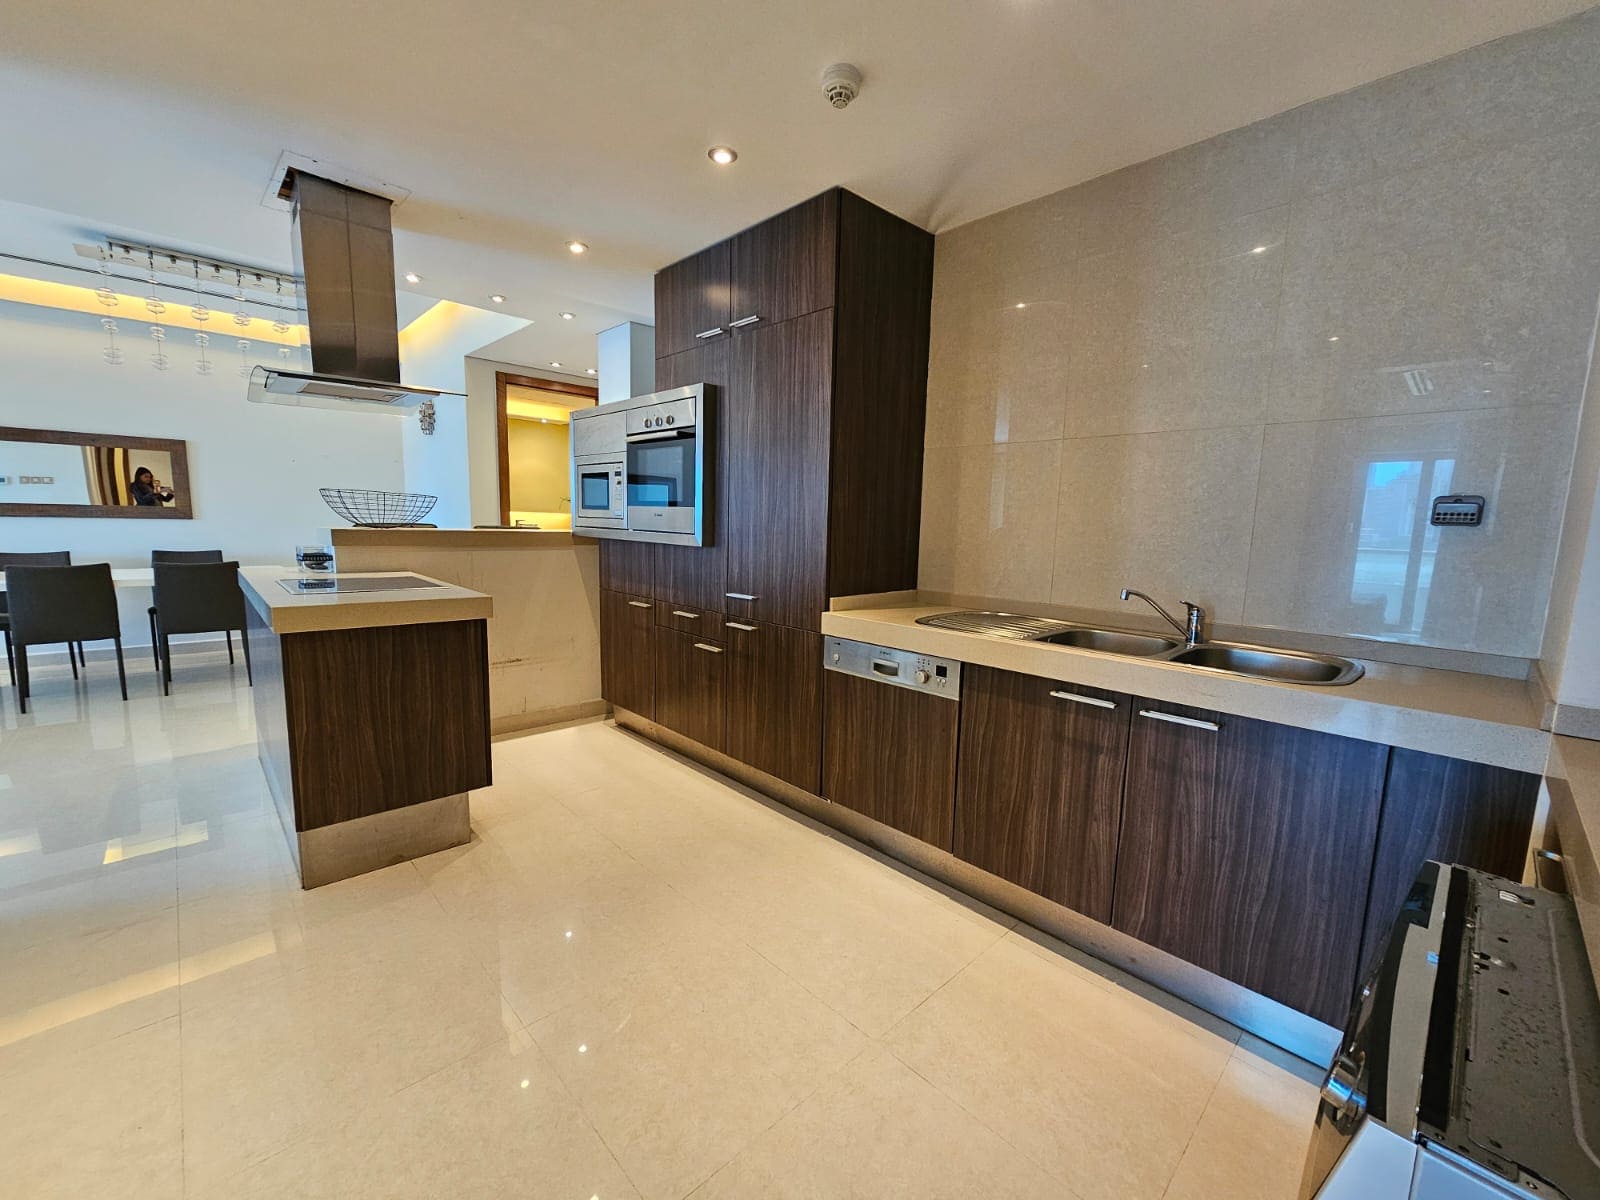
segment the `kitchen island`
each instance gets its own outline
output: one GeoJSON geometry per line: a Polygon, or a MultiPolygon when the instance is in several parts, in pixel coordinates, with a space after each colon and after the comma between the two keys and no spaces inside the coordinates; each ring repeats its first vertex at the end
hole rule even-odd
{"type": "Polygon", "coordinates": [[[304,593],[292,568],[248,567],[240,571],[256,668],[254,693],[259,756],[299,869],[302,887],[311,888],[464,843],[470,838],[468,792],[491,783],[486,622],[494,610],[490,596],[425,576],[406,573],[342,573],[313,579],[314,592],[304,593]]]}

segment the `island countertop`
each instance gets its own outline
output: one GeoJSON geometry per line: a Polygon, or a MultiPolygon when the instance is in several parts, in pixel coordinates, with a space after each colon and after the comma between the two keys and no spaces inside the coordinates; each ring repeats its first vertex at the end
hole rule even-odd
{"type": "Polygon", "coordinates": [[[489,595],[414,572],[343,572],[314,578],[339,580],[413,576],[434,585],[389,591],[361,591],[306,594],[289,592],[280,581],[297,579],[295,567],[240,567],[239,579],[246,598],[274,633],[281,634],[484,619],[493,615],[493,601],[489,595]]]}
{"type": "Polygon", "coordinates": [[[1551,735],[1539,728],[1539,715],[1525,681],[1461,672],[1361,660],[1367,671],[1361,679],[1343,686],[1300,685],[1213,672],[1177,664],[919,625],[916,618],[952,610],[950,605],[917,604],[895,607],[853,609],[823,613],[821,627],[824,634],[1212,710],[1538,774],[1544,771],[1551,735]]]}

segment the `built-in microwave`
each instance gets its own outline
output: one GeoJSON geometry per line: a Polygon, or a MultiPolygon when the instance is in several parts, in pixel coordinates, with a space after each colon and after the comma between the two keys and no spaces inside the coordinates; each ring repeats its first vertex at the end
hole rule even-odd
{"type": "Polygon", "coordinates": [[[712,481],[709,476],[716,457],[710,451],[712,389],[701,383],[577,411],[572,418],[574,529],[594,536],[695,546],[709,544],[712,481]],[[617,481],[621,480],[621,515],[616,512],[617,481]],[[608,484],[602,491],[602,475],[608,484]]]}

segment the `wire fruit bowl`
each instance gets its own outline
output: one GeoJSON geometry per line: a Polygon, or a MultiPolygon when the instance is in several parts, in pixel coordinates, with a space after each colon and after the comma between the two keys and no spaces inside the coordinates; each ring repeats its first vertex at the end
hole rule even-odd
{"type": "Polygon", "coordinates": [[[417,493],[341,488],[320,488],[320,494],[329,507],[356,526],[376,528],[391,528],[419,525],[437,503],[437,496],[417,493]]]}

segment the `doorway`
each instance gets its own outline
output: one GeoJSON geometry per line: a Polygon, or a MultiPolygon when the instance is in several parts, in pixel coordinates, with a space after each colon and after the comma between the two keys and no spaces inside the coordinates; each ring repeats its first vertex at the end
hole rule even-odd
{"type": "Polygon", "coordinates": [[[570,423],[572,411],[598,404],[598,388],[566,381],[496,371],[500,524],[561,530],[571,528],[570,471],[570,423]]]}

